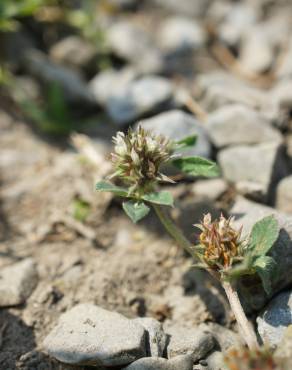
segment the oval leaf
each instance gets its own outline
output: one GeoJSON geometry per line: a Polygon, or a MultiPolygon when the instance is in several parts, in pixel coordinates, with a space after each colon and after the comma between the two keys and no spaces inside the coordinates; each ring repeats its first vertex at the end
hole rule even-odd
{"type": "Polygon", "coordinates": [[[182,149],[192,147],[196,144],[197,140],[197,135],[190,135],[192,136],[188,136],[178,141],[176,141],[177,146],[176,149],[182,149]]]}
{"type": "Polygon", "coordinates": [[[143,196],[142,195],[142,199],[151,203],[159,204],[162,205],[173,206],[174,202],[172,195],[168,192],[167,191],[163,191],[161,192],[157,192],[149,193],[143,196]]]}
{"type": "Polygon", "coordinates": [[[249,243],[248,247],[253,256],[257,257],[265,255],[270,249],[273,245],[277,239],[279,234],[279,227],[277,222],[273,215],[270,215],[257,222],[253,227],[250,236],[249,243]]]}
{"type": "Polygon", "coordinates": [[[199,157],[184,157],[186,158],[181,158],[175,159],[171,162],[175,165],[174,166],[178,168],[183,172],[189,175],[195,176],[214,177],[215,177],[219,175],[219,169],[217,165],[212,161],[199,157]]]}
{"type": "Polygon", "coordinates": [[[116,186],[110,183],[103,181],[101,181],[96,184],[96,190],[102,192],[111,192],[119,196],[123,197],[127,197],[128,193],[128,190],[125,188],[116,186]]]}
{"type": "Polygon", "coordinates": [[[123,208],[125,212],[131,220],[135,223],[136,223],[142,219],[149,213],[150,209],[149,207],[145,205],[146,204],[142,202],[126,201],[128,202],[123,202],[123,208]]]}
{"type": "Polygon", "coordinates": [[[272,278],[275,273],[277,270],[277,266],[275,261],[272,257],[268,256],[262,256],[258,258],[257,258],[254,263],[254,267],[256,271],[260,277],[262,281],[263,287],[267,294],[271,294],[272,290],[272,278]]]}

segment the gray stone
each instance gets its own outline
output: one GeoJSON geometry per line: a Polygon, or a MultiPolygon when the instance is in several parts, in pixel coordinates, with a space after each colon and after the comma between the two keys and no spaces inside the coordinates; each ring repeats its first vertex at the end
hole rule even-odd
{"type": "Polygon", "coordinates": [[[173,54],[178,54],[190,51],[196,50],[204,45],[206,38],[205,32],[195,20],[182,17],[173,17],[164,21],[159,30],[159,43],[161,47],[165,52],[173,54]]]}
{"type": "Polygon", "coordinates": [[[120,21],[113,24],[109,29],[107,35],[107,40],[109,48],[118,56],[128,61],[132,62],[139,71],[145,73],[155,73],[160,71],[163,65],[162,55],[154,43],[149,34],[145,32],[142,28],[136,26],[127,21],[120,21]]]}
{"type": "Polygon", "coordinates": [[[286,79],[292,77],[292,66],[291,62],[292,58],[292,40],[290,40],[286,54],[285,54],[281,63],[278,69],[276,69],[276,75],[280,78],[286,79]]]}
{"type": "Polygon", "coordinates": [[[286,175],[287,171],[285,160],[282,151],[281,143],[264,143],[253,146],[246,146],[242,145],[225,149],[219,152],[218,161],[222,169],[223,175],[224,178],[232,183],[247,182],[257,184],[263,199],[266,200],[272,196],[270,189],[271,189],[271,184],[274,184],[278,180],[286,175]]]}
{"type": "Polygon", "coordinates": [[[214,348],[215,344],[214,337],[210,333],[199,326],[195,328],[190,329],[182,327],[175,326],[168,329],[168,333],[170,336],[169,343],[167,349],[168,358],[174,357],[178,355],[187,354],[191,355],[194,363],[206,357],[207,354],[214,348]]]}
{"type": "Polygon", "coordinates": [[[173,88],[170,82],[166,78],[152,76],[148,76],[132,82],[121,88],[113,94],[107,99],[106,106],[108,112],[111,118],[118,124],[122,125],[137,119],[144,114],[149,113],[164,104],[171,101],[173,88]]]}
{"type": "Polygon", "coordinates": [[[274,49],[266,32],[264,28],[260,26],[256,26],[249,29],[243,38],[242,44],[240,52],[240,62],[243,67],[248,71],[253,73],[258,74],[265,72],[270,69],[273,63],[274,59],[274,49]]]}
{"type": "Polygon", "coordinates": [[[31,294],[38,282],[38,275],[34,261],[29,258],[22,261],[6,267],[2,268],[0,272],[0,305],[1,307],[18,305],[24,303],[31,294]]]}
{"type": "Polygon", "coordinates": [[[167,9],[171,11],[175,14],[182,14],[182,15],[198,17],[202,16],[206,11],[211,1],[209,0],[195,0],[197,1],[189,0],[180,0],[179,2],[176,0],[154,0],[154,2],[158,5],[167,9]]]}
{"type": "Polygon", "coordinates": [[[56,83],[62,88],[64,92],[65,98],[72,102],[81,103],[79,102],[93,103],[93,97],[82,78],[72,70],[56,64],[52,61],[43,53],[39,51],[35,50],[31,50],[26,53],[24,63],[25,69],[31,74],[41,81],[41,82],[46,84],[51,83],[56,83]]]}
{"type": "Polygon", "coordinates": [[[283,339],[284,333],[287,327],[292,324],[292,295],[291,291],[281,293],[270,301],[268,305],[257,319],[258,331],[264,343],[268,346],[275,348],[281,341],[283,339]]]}
{"type": "Polygon", "coordinates": [[[146,120],[142,120],[139,124],[146,129],[174,140],[178,140],[190,135],[196,134],[198,137],[196,145],[193,148],[183,151],[184,155],[197,155],[205,157],[210,157],[211,153],[211,148],[206,131],[204,127],[196,118],[191,115],[178,110],[172,110],[165,113],[162,113],[146,120]]]}
{"type": "Polygon", "coordinates": [[[226,369],[223,352],[216,351],[213,353],[207,358],[208,370],[226,370],[226,369]]]}
{"type": "Polygon", "coordinates": [[[181,355],[183,356],[178,356],[172,359],[168,360],[161,358],[156,357],[144,358],[138,360],[131,364],[122,370],[193,370],[193,361],[191,356],[187,355],[181,355]]]}
{"type": "Polygon", "coordinates": [[[246,31],[256,22],[258,15],[256,12],[256,8],[249,5],[245,3],[235,3],[230,9],[225,18],[219,27],[218,33],[221,40],[231,46],[236,46],[241,40],[246,31]]]}
{"type": "Polygon", "coordinates": [[[57,325],[44,340],[44,347],[50,355],[62,362],[70,364],[94,365],[107,367],[114,366],[121,366],[126,365],[142,357],[146,356],[145,339],[145,331],[142,326],[134,322],[117,313],[108,311],[92,304],[79,304],[61,316],[57,325]]]}
{"type": "Polygon", "coordinates": [[[289,325],[285,330],[282,338],[275,353],[275,357],[278,358],[286,358],[291,359],[292,357],[292,325],[289,325]]]}
{"type": "Polygon", "coordinates": [[[119,90],[125,91],[123,89],[127,88],[128,84],[134,80],[136,76],[136,72],[132,69],[128,68],[125,68],[119,71],[111,69],[108,69],[97,74],[89,83],[89,88],[98,104],[104,107],[112,95],[118,94],[119,90]]]}
{"type": "Polygon", "coordinates": [[[233,331],[227,328],[216,323],[210,323],[203,326],[202,324],[202,327],[207,331],[214,337],[218,344],[222,352],[224,352],[224,353],[228,351],[232,348],[240,348],[244,343],[239,335],[233,331]]]}
{"type": "MultiPolygon", "coordinates": [[[[248,200],[238,196],[230,212],[230,214],[235,216],[238,227],[243,226],[243,237],[246,237],[250,232],[254,223],[266,216],[273,214],[277,219],[280,229],[279,237],[269,253],[276,261],[278,268],[278,273],[272,276],[272,292],[270,296],[272,296],[291,284],[292,280],[291,267],[292,269],[292,217],[279,212],[274,209],[248,200]]],[[[267,302],[269,298],[264,291],[260,280],[257,276],[253,275],[254,276],[242,278],[241,283],[241,290],[243,293],[242,297],[245,301],[246,305],[253,309],[261,309],[267,302]]]]}
{"type": "Polygon", "coordinates": [[[148,351],[149,356],[154,357],[163,357],[164,352],[166,345],[167,339],[166,335],[163,330],[162,324],[153,318],[144,317],[142,318],[137,318],[133,321],[143,326],[147,333],[147,338],[146,342],[149,346],[148,351]]]}
{"type": "Polygon", "coordinates": [[[220,196],[221,196],[228,190],[228,186],[226,182],[222,179],[218,178],[218,179],[199,180],[194,183],[191,190],[194,195],[195,198],[201,200],[201,199],[213,201],[217,200],[220,196]]]}
{"type": "Polygon", "coordinates": [[[69,36],[62,39],[52,46],[49,52],[50,57],[55,61],[62,64],[67,65],[74,67],[80,68],[85,67],[92,61],[96,53],[94,46],[85,40],[78,36],[72,35],[74,36],[69,36]]]}
{"type": "Polygon", "coordinates": [[[289,176],[284,178],[279,182],[279,183],[277,187],[276,194],[276,208],[280,211],[288,213],[292,213],[292,175],[289,176]]]}
{"type": "Polygon", "coordinates": [[[285,80],[280,80],[273,88],[270,93],[271,100],[273,100],[276,106],[280,112],[284,110],[285,111],[290,110],[292,107],[292,79],[283,79],[285,80]]]}
{"type": "Polygon", "coordinates": [[[206,110],[209,112],[213,111],[225,105],[239,103],[255,109],[266,111],[268,95],[268,93],[262,90],[256,88],[224,72],[211,72],[209,73],[200,75],[197,80],[197,86],[201,89],[203,96],[203,104],[206,110]]]}
{"type": "Polygon", "coordinates": [[[235,104],[231,105],[223,106],[208,116],[207,129],[210,137],[215,146],[220,148],[225,146],[243,144],[252,144],[264,142],[281,142],[282,138],[280,132],[271,126],[269,121],[257,111],[244,105],[235,104]]]}

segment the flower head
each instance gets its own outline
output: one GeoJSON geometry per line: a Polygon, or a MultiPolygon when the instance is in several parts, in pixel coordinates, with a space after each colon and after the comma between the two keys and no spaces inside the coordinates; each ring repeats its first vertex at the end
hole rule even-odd
{"type": "Polygon", "coordinates": [[[137,131],[129,130],[127,134],[119,131],[113,139],[114,145],[114,151],[111,155],[112,162],[114,166],[115,171],[112,177],[118,177],[130,186],[130,191],[133,192],[137,190],[144,191],[151,190],[157,181],[163,181],[174,182],[166,176],[160,173],[160,166],[171,159],[174,149],[174,144],[169,140],[161,136],[157,136],[145,130],[140,125],[137,131]]]}
{"type": "Polygon", "coordinates": [[[243,244],[241,238],[241,230],[236,230],[233,226],[233,218],[226,219],[222,214],[219,219],[212,222],[210,214],[206,214],[201,224],[195,225],[197,227],[201,230],[199,237],[200,242],[198,254],[201,260],[210,268],[219,272],[226,270],[232,267],[234,261],[241,259],[243,254],[243,244]]]}
{"type": "Polygon", "coordinates": [[[283,365],[276,362],[271,353],[265,350],[250,350],[246,348],[240,348],[240,350],[235,349],[229,352],[225,359],[226,364],[229,370],[284,370],[283,365]]]}

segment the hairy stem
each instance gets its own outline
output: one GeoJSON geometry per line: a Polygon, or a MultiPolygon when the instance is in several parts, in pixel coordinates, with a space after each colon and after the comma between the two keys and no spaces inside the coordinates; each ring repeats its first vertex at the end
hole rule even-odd
{"type": "Polygon", "coordinates": [[[183,234],[181,230],[177,227],[163,208],[159,205],[152,204],[153,207],[158,217],[163,225],[167,231],[175,240],[181,248],[182,248],[189,254],[194,258],[194,253],[192,250],[190,242],[189,242],[183,234]]]}
{"type": "Polygon", "coordinates": [[[232,310],[235,316],[237,322],[239,326],[239,330],[242,337],[245,341],[248,347],[251,349],[259,348],[259,346],[256,335],[252,327],[245,314],[239,299],[237,292],[230,282],[224,281],[222,284],[226,294],[232,310]]]}

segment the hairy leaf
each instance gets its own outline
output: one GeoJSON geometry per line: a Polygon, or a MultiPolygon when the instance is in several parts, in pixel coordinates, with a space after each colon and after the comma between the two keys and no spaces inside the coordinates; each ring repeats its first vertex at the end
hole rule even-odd
{"type": "Polygon", "coordinates": [[[146,204],[142,202],[128,201],[127,202],[123,202],[123,208],[125,212],[134,223],[136,223],[142,219],[149,213],[150,209],[146,204]]]}
{"type": "Polygon", "coordinates": [[[248,248],[254,257],[265,256],[277,239],[279,234],[279,227],[277,222],[273,215],[264,218],[257,222],[253,227],[250,236],[248,248]]]}
{"type": "Polygon", "coordinates": [[[197,157],[192,157],[178,158],[173,160],[172,163],[183,172],[189,175],[195,176],[214,177],[218,176],[219,174],[219,169],[217,165],[212,161],[199,157],[195,156],[197,157]]]}
{"type": "Polygon", "coordinates": [[[262,281],[264,289],[268,295],[272,292],[272,287],[271,283],[272,277],[275,274],[277,265],[275,261],[272,257],[268,256],[261,256],[256,259],[254,263],[254,267],[256,271],[260,277],[262,281]]]}
{"type": "Polygon", "coordinates": [[[119,196],[123,197],[127,197],[128,193],[128,190],[125,188],[116,186],[112,184],[105,181],[101,181],[96,184],[96,190],[102,192],[111,192],[119,196]]]}
{"type": "Polygon", "coordinates": [[[157,192],[149,193],[143,196],[142,195],[142,199],[151,203],[159,204],[162,205],[173,206],[174,201],[172,196],[171,193],[170,193],[166,191],[160,191],[162,192],[157,192]]]}
{"type": "Polygon", "coordinates": [[[192,147],[196,144],[197,140],[197,135],[190,135],[192,136],[188,136],[178,141],[176,141],[177,147],[177,149],[182,149],[192,147]]]}

